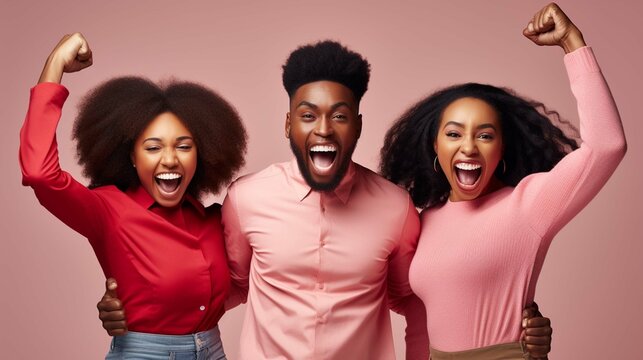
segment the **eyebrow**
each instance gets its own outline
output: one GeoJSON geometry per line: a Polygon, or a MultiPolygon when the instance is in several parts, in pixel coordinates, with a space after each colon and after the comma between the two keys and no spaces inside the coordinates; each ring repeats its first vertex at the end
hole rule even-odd
{"type": "MultiPolygon", "coordinates": [[[[191,140],[193,140],[194,139],[190,136],[180,136],[176,138],[176,141],[191,140]]],[[[162,140],[161,138],[153,137],[149,137],[151,138],[147,138],[142,142],[144,143],[149,141],[153,141],[162,142],[162,140]]]]}
{"type": "MultiPolygon", "coordinates": [[[[297,108],[301,107],[302,106],[306,106],[316,110],[320,107],[314,104],[304,100],[299,103],[296,107],[297,108]]],[[[331,108],[333,111],[342,106],[344,106],[350,109],[351,109],[351,106],[346,102],[339,102],[332,105],[331,108]]]]}
{"type": "MultiPolygon", "coordinates": [[[[478,126],[477,129],[481,129],[490,128],[497,131],[496,127],[492,124],[490,123],[486,123],[478,126]]],[[[454,121],[449,121],[443,126],[446,127],[449,125],[453,125],[462,128],[464,128],[464,125],[458,122],[454,121]]]]}

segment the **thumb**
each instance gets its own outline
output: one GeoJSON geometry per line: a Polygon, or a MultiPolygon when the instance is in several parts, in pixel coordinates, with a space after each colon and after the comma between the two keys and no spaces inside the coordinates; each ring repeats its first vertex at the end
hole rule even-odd
{"type": "Polygon", "coordinates": [[[103,296],[103,300],[117,298],[117,291],[116,293],[117,287],[117,283],[115,279],[110,277],[111,278],[106,279],[105,283],[105,287],[106,289],[105,293],[103,296]]]}

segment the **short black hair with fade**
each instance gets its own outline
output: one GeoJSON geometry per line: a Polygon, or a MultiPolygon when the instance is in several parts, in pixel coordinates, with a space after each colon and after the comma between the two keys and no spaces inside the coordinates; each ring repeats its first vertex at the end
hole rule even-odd
{"type": "Polygon", "coordinates": [[[283,74],[282,79],[284,87],[291,99],[298,88],[308,83],[325,80],[336,82],[345,86],[352,91],[357,102],[360,101],[367,89],[370,76],[370,65],[362,55],[348,49],[336,41],[327,40],[302,46],[293,51],[283,66],[283,74]]]}

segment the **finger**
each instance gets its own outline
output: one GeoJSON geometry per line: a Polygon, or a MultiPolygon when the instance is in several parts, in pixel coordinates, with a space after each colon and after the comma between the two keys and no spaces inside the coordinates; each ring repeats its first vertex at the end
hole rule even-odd
{"type": "Polygon", "coordinates": [[[117,311],[100,311],[99,314],[99,319],[104,322],[111,321],[125,321],[125,315],[124,311],[120,310],[115,310],[117,311]]]}
{"type": "Polygon", "coordinates": [[[551,338],[547,336],[531,336],[527,335],[524,339],[526,345],[550,345],[550,342],[551,338]]]}
{"type": "Polygon", "coordinates": [[[85,49],[81,48],[78,53],[76,57],[76,60],[80,62],[85,62],[92,59],[92,52],[87,46],[85,49]]]}
{"type": "Polygon", "coordinates": [[[551,325],[550,319],[545,317],[535,317],[527,319],[526,324],[526,328],[531,328],[550,327],[551,325]]]}
{"type": "Polygon", "coordinates": [[[126,323],[123,321],[116,321],[112,322],[103,322],[103,328],[107,331],[109,335],[116,336],[124,335],[127,331],[126,323]]]}
{"type": "Polygon", "coordinates": [[[544,337],[542,336],[551,337],[553,331],[551,327],[533,327],[524,329],[525,336],[537,336],[544,337]]]}
{"type": "Polygon", "coordinates": [[[117,329],[113,330],[109,330],[107,331],[110,336],[122,336],[126,334],[127,333],[127,329],[117,329]]]}
{"type": "Polygon", "coordinates": [[[100,301],[97,305],[99,312],[101,311],[105,311],[109,312],[114,311],[118,311],[123,310],[123,306],[121,301],[118,299],[105,299],[100,301]]]}
{"type": "Polygon", "coordinates": [[[528,37],[535,34],[534,26],[532,21],[531,20],[523,30],[523,35],[527,37],[528,37]]]}
{"type": "Polygon", "coordinates": [[[547,358],[547,356],[551,349],[551,347],[547,345],[526,345],[525,348],[532,358],[547,358]]]}
{"type": "Polygon", "coordinates": [[[105,284],[105,288],[106,290],[103,299],[108,298],[117,298],[117,294],[116,291],[118,286],[116,281],[115,279],[110,277],[110,278],[106,279],[105,284]]]}

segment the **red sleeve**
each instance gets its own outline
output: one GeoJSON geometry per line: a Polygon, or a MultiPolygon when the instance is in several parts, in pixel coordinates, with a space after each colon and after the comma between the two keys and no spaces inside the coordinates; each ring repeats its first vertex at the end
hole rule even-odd
{"type": "Polygon", "coordinates": [[[102,230],[100,224],[101,212],[104,208],[101,200],[95,193],[76,181],[69,173],[61,170],[59,163],[56,136],[56,130],[61,114],[63,105],[69,93],[63,86],[53,83],[41,83],[32,88],[29,106],[25,121],[20,132],[20,141],[19,160],[22,172],[22,181],[23,185],[32,187],[40,203],[63,222],[86,237],[93,238],[102,230]]]}

